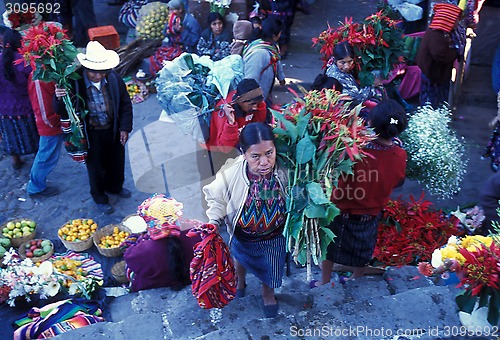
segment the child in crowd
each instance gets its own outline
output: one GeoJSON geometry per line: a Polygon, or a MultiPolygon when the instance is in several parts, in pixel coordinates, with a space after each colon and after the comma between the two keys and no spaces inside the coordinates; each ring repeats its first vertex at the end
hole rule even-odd
{"type": "Polygon", "coordinates": [[[387,100],[377,105],[369,114],[368,122],[378,137],[368,144],[365,149],[367,157],[355,164],[353,174],[339,179],[338,187],[333,190],[331,200],[341,211],[330,226],[336,237],[333,242],[328,248],[326,259],[322,264],[322,276],[321,281],[312,280],[310,284],[311,288],[330,282],[332,272],[335,263],[352,272],[352,278],[358,278],[364,275],[366,267],[372,258],[377,239],[377,231],[382,210],[388,201],[393,189],[401,185],[404,181],[407,155],[395,138],[405,130],[407,125],[405,109],[393,100],[387,100]]]}

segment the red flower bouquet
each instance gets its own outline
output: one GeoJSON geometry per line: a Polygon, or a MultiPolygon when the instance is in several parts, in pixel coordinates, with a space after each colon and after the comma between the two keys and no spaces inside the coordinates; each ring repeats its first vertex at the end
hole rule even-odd
{"type": "Polygon", "coordinates": [[[416,201],[411,195],[409,203],[400,199],[389,201],[384,210],[383,216],[379,225],[377,245],[376,246],[373,257],[384,264],[399,266],[414,264],[420,261],[429,261],[434,250],[443,246],[451,235],[457,234],[457,227],[451,220],[447,218],[441,210],[435,210],[431,209],[432,203],[424,200],[423,193],[420,199],[416,201]]]}
{"type": "Polygon", "coordinates": [[[382,76],[386,77],[396,64],[402,63],[406,50],[402,30],[397,26],[398,22],[389,18],[386,11],[382,10],[370,16],[360,23],[354,23],[351,18],[347,19],[336,28],[330,26],[316,38],[312,38],[313,46],[319,46],[320,50],[321,58],[326,66],[332,56],[333,50],[336,44],[343,41],[348,41],[353,47],[356,55],[360,57],[359,76],[361,86],[373,85],[374,76],[373,71],[381,72],[382,76]]]}

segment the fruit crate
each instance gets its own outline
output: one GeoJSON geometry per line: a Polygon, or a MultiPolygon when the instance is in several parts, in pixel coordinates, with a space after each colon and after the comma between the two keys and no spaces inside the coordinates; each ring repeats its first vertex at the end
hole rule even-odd
{"type": "Polygon", "coordinates": [[[120,38],[114,26],[109,25],[107,26],[101,26],[88,29],[88,33],[89,39],[93,41],[97,41],[103,45],[107,49],[116,49],[120,47],[120,38]]]}

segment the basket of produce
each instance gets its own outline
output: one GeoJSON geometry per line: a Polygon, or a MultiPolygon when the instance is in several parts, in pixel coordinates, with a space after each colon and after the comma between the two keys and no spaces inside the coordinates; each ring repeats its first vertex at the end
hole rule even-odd
{"type": "Polygon", "coordinates": [[[116,224],[110,224],[96,231],[93,237],[93,241],[99,252],[103,255],[107,257],[116,257],[121,256],[123,252],[119,246],[130,234],[130,229],[122,225],[116,224]]]}
{"type": "Polygon", "coordinates": [[[31,260],[33,263],[42,262],[46,260],[52,256],[54,252],[54,248],[53,244],[50,240],[46,239],[34,239],[26,242],[22,244],[19,248],[19,256],[23,259],[27,258],[31,260]]]}
{"type": "Polygon", "coordinates": [[[20,246],[24,242],[31,240],[35,238],[36,228],[36,221],[29,219],[20,218],[9,221],[2,226],[2,235],[7,238],[11,240],[11,245],[16,248],[20,246]]]}
{"type": "Polygon", "coordinates": [[[120,284],[124,284],[128,282],[130,282],[129,281],[126,274],[126,263],[123,259],[123,261],[118,262],[111,268],[111,272],[116,282],[120,284]]]}
{"type": "Polygon", "coordinates": [[[132,214],[127,216],[122,220],[121,224],[127,228],[132,232],[130,233],[141,233],[146,231],[147,229],[147,225],[145,221],[142,217],[137,214],[132,214]]]}
{"type": "Polygon", "coordinates": [[[98,225],[91,219],[75,219],[69,221],[62,226],[58,231],[58,236],[61,241],[68,250],[78,251],[77,252],[86,250],[92,247],[92,235],[96,232],[98,225]]]}

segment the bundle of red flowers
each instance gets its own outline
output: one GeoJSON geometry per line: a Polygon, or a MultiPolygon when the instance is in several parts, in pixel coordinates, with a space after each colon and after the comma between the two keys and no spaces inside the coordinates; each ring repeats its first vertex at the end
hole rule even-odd
{"type": "Polygon", "coordinates": [[[386,77],[396,64],[402,63],[406,50],[403,38],[403,31],[397,26],[398,22],[390,18],[384,10],[380,11],[368,17],[360,23],[354,23],[352,17],[347,19],[336,28],[328,26],[328,29],[321,33],[317,38],[312,38],[313,46],[320,45],[320,52],[325,68],[332,56],[334,47],[338,42],[347,41],[353,46],[356,55],[360,57],[359,72],[359,78],[362,86],[372,85],[374,78],[372,71],[376,71],[381,72],[382,76],[386,77]]]}
{"type": "Polygon", "coordinates": [[[444,213],[440,210],[431,210],[432,202],[424,200],[423,193],[419,200],[415,200],[411,194],[408,202],[400,199],[389,201],[384,210],[383,216],[379,225],[377,244],[373,256],[376,260],[388,265],[400,266],[418,263],[420,261],[429,261],[434,250],[439,248],[445,244],[450,236],[458,234],[458,229],[453,221],[446,217],[444,213]]]}
{"type": "Polygon", "coordinates": [[[3,21],[5,26],[10,28],[14,30],[23,30],[27,28],[31,25],[37,24],[41,19],[41,15],[35,12],[25,11],[27,12],[19,11],[15,12],[14,10],[10,12],[4,12],[3,17],[3,21]]]}
{"type": "Polygon", "coordinates": [[[316,264],[325,258],[327,247],[335,236],[327,226],[339,212],[338,208],[331,202],[329,198],[341,175],[350,173],[355,162],[361,160],[364,155],[363,147],[375,138],[375,134],[365,126],[358,114],[361,106],[351,109],[348,97],[330,89],[319,91],[311,91],[285,108],[284,112],[272,112],[279,125],[273,130],[277,136],[276,143],[277,150],[286,162],[290,173],[288,186],[287,211],[288,211],[284,234],[286,238],[287,247],[296,262],[303,264],[307,263],[307,275],[309,280],[311,273],[311,258],[316,264]]]}

